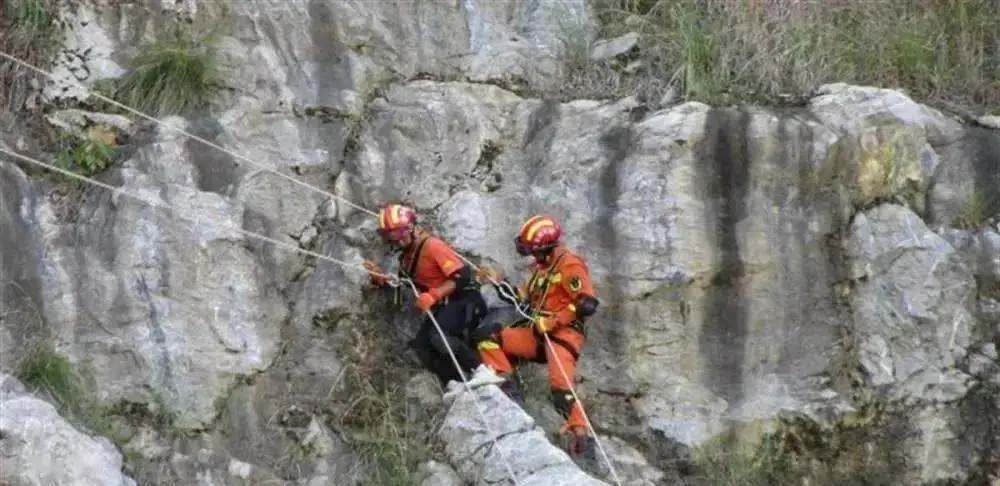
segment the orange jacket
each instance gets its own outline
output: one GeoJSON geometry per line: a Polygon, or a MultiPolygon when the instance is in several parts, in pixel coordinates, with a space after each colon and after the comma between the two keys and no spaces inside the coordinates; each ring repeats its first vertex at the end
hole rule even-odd
{"type": "MultiPolygon", "coordinates": [[[[455,251],[445,241],[426,232],[421,232],[417,237],[412,247],[403,252],[400,256],[400,268],[404,269],[421,291],[431,291],[439,287],[454,276],[454,274],[462,269],[464,265],[455,251]]],[[[434,296],[440,298],[443,296],[434,296]]]]}
{"type": "Polygon", "coordinates": [[[563,246],[559,246],[553,252],[551,265],[545,267],[537,266],[529,279],[519,290],[519,297],[527,302],[536,313],[548,317],[548,326],[552,329],[564,328],[577,320],[577,303],[582,295],[588,295],[596,299],[597,295],[593,287],[586,262],[579,256],[563,246]]]}

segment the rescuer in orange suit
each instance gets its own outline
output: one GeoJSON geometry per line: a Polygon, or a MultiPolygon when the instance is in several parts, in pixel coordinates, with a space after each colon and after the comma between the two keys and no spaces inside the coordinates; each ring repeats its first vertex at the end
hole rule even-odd
{"type": "Polygon", "coordinates": [[[505,325],[487,318],[474,335],[483,362],[507,380],[500,386],[511,398],[523,404],[523,398],[512,375],[514,368],[510,358],[518,358],[547,364],[552,402],[565,421],[559,432],[567,451],[575,458],[596,461],[594,437],[589,435],[582,410],[570,390],[576,374],[578,359],[585,343],[585,320],[594,314],[599,304],[586,263],[582,258],[561,244],[561,227],[552,216],[539,215],[526,220],[515,240],[517,254],[534,258],[533,271],[527,282],[516,291],[495,269],[481,268],[477,275],[498,283],[496,290],[502,299],[516,306],[535,319],[534,323],[522,316],[518,322],[505,325]],[[549,349],[542,335],[547,335],[553,346],[549,349]],[[507,298],[501,288],[509,295],[517,295],[517,301],[507,298]]]}
{"type": "MultiPolygon", "coordinates": [[[[448,351],[449,346],[472,387],[488,384],[500,384],[503,380],[483,364],[475,349],[468,344],[465,335],[472,330],[486,310],[486,305],[472,271],[446,242],[416,227],[416,213],[412,208],[398,204],[387,204],[378,213],[379,234],[385,242],[400,250],[399,262],[400,276],[411,279],[420,293],[415,304],[421,312],[432,312],[446,338],[441,337],[429,317],[425,318],[411,344],[425,367],[437,376],[443,387],[450,381],[461,379],[448,351]]],[[[370,272],[383,273],[373,261],[365,260],[364,265],[369,272],[373,285],[382,286],[388,284],[387,277],[370,272]]]]}

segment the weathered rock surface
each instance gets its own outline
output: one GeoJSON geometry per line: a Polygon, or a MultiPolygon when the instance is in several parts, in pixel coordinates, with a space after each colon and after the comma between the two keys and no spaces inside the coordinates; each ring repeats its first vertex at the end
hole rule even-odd
{"type": "Polygon", "coordinates": [[[515,475],[517,484],[532,485],[601,485],[608,484],[584,473],[575,465],[567,454],[550,443],[543,430],[535,426],[534,420],[495,386],[488,386],[471,391],[464,391],[456,397],[439,433],[450,461],[464,480],[475,485],[516,484],[510,477],[515,475]]]}
{"type": "Polygon", "coordinates": [[[590,58],[595,61],[600,61],[613,58],[627,54],[636,49],[640,39],[640,34],[631,32],[624,35],[611,39],[606,39],[595,42],[591,49],[590,58]]]}
{"type": "Polygon", "coordinates": [[[135,486],[136,482],[121,473],[122,465],[122,456],[107,438],[91,436],[79,431],[61,417],[54,406],[26,392],[22,384],[8,374],[0,374],[0,461],[0,483],[12,486],[47,484],[73,485],[98,484],[113,486],[135,486]]]}
{"type": "Polygon", "coordinates": [[[913,480],[927,481],[942,480],[961,476],[964,458],[950,445],[959,438],[950,424],[956,417],[956,409],[942,405],[954,404],[967,395],[974,380],[957,366],[969,353],[976,321],[973,315],[976,285],[964,261],[944,239],[930,231],[916,215],[901,206],[883,205],[855,216],[847,246],[847,255],[851,262],[851,279],[858,282],[850,299],[855,320],[851,331],[861,367],[873,387],[884,389],[887,400],[915,405],[911,426],[918,436],[904,445],[918,470],[913,480]]]}
{"type": "MultiPolygon", "coordinates": [[[[371,217],[324,193],[334,193],[371,209],[386,199],[406,198],[455,246],[518,277],[526,268],[509,243],[523,219],[542,210],[560,218],[569,245],[587,257],[604,306],[591,324],[578,390],[627,484],[669,483],[679,452],[753,423],[772,430],[786,411],[827,423],[881,403],[909,434],[907,480],[962,479],[995,463],[995,394],[983,384],[1000,382],[994,345],[1000,332],[996,232],[948,230],[977,194],[997,194],[1000,134],[982,127],[967,127],[893,90],[837,84],[823,86],[803,109],[715,108],[694,101],[652,112],[638,100],[552,102],[513,93],[536,79],[557,77],[560,28],[567,22],[584,25],[585,2],[331,2],[233,3],[229,22],[237,28],[220,40],[223,73],[231,89],[213,111],[171,122],[231,150],[220,152],[163,127],[70,109],[53,113],[53,125],[77,134],[94,121],[127,134],[135,153],[103,178],[138,197],[174,208],[170,212],[91,188],[63,201],[11,163],[0,164],[0,367],[8,371],[41,327],[76,364],[93,372],[102,403],[162,403],[188,438],[141,429],[122,448],[167,466],[166,476],[183,484],[240,484],[268,480],[305,484],[350,483],[355,461],[329,398],[356,369],[351,355],[373,352],[361,321],[382,322],[390,306],[362,292],[359,269],[300,255],[246,236],[245,229],[354,265],[380,255],[368,246],[371,217]],[[261,169],[263,164],[307,183],[313,190],[261,169]]],[[[503,481],[507,474],[497,452],[521,450],[514,467],[523,484],[587,479],[532,421],[490,386],[479,393],[502,436],[494,450],[467,395],[457,400],[440,433],[450,467],[425,466],[426,481],[503,481]]],[[[158,33],[153,15],[101,4],[76,10],[56,75],[86,82],[122,74],[127,46],[158,33]]],[[[170,15],[214,16],[217,3],[172,3],[170,15]]],[[[397,396],[427,410],[439,406],[416,382],[397,396]]],[[[82,99],[84,91],[49,85],[38,103],[82,99]]],[[[411,334],[409,315],[388,324],[396,351],[411,334]]],[[[28,137],[2,135],[1,144],[29,151],[28,137]]]]}
{"type": "Polygon", "coordinates": [[[238,201],[198,189],[198,174],[191,160],[198,157],[185,149],[186,139],[162,132],[120,169],[121,183],[128,187],[130,197],[94,192],[95,204],[81,210],[80,223],[62,226],[54,219],[52,206],[40,200],[19,200],[13,213],[40,224],[29,230],[35,248],[44,249],[31,283],[39,288],[43,316],[57,340],[71,344],[71,358],[92,368],[104,401],[124,400],[145,403],[156,393],[178,416],[178,426],[197,428],[212,422],[216,414],[214,401],[231,387],[238,376],[248,376],[268,368],[278,352],[278,329],[272,324],[283,320],[288,310],[272,285],[266,264],[242,243],[241,227],[247,210],[238,201]]]}
{"type": "Polygon", "coordinates": [[[421,465],[418,471],[423,477],[420,482],[421,486],[463,486],[466,484],[450,466],[434,461],[430,461],[421,465]]]}

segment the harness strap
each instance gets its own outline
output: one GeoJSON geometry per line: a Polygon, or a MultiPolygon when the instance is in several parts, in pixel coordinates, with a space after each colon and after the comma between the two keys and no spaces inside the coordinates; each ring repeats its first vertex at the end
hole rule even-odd
{"type": "MultiPolygon", "coordinates": [[[[428,237],[424,236],[420,241],[413,255],[410,266],[404,271],[404,253],[399,255],[397,276],[401,279],[405,278],[411,280],[414,284],[421,292],[426,291],[423,286],[412,277],[416,272],[417,267],[421,253],[428,237]]],[[[402,302],[401,287],[395,287],[394,303],[398,307],[402,302]]]]}
{"type": "Polygon", "coordinates": [[[416,272],[424,246],[429,238],[429,236],[423,236],[414,252],[409,266],[406,266],[404,271],[405,254],[400,254],[399,259],[399,271],[401,275],[411,279],[418,288],[423,292],[427,290],[424,286],[415,280],[416,272]]]}
{"type": "MultiPolygon", "coordinates": [[[[554,261],[546,275],[541,287],[541,296],[537,307],[541,307],[547,297],[551,282],[551,276],[552,270],[558,270],[560,263],[567,253],[563,253],[554,261]]],[[[535,283],[540,270],[536,268],[533,272],[528,284],[528,300],[530,304],[536,294],[535,283]]],[[[535,317],[542,315],[542,311],[534,311],[535,317]]],[[[532,305],[533,310],[536,306],[532,305]]]]}

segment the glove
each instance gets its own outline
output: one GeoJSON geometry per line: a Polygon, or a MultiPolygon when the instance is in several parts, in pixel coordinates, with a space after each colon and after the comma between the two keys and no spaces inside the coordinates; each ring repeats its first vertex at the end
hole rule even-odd
{"type": "Polygon", "coordinates": [[[551,324],[548,318],[543,316],[536,319],[535,322],[535,328],[539,333],[544,334],[551,330],[551,324]]]}
{"type": "Polygon", "coordinates": [[[385,273],[381,271],[377,265],[377,264],[369,260],[365,260],[363,263],[364,268],[368,271],[371,279],[372,283],[378,286],[383,286],[387,284],[389,280],[382,274],[385,273]]]}
{"type": "Polygon", "coordinates": [[[437,298],[433,294],[429,292],[425,292],[420,294],[416,302],[416,307],[423,312],[428,312],[431,307],[437,302],[437,298]]]}

